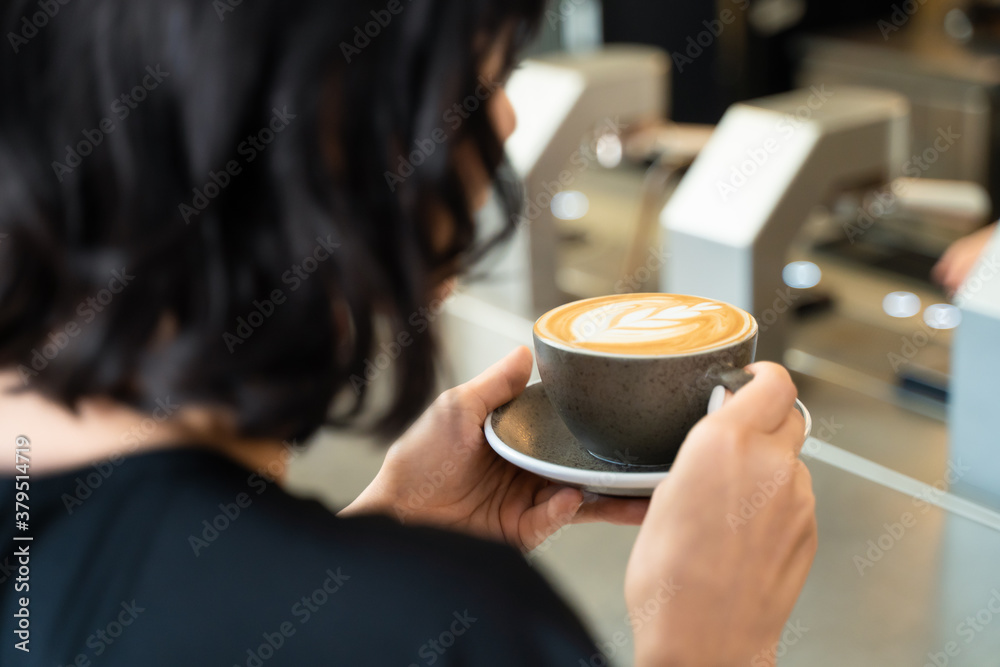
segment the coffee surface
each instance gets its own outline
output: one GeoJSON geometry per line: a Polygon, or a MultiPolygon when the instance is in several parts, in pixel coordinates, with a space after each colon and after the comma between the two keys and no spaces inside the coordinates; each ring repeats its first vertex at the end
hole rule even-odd
{"type": "Polygon", "coordinates": [[[692,353],[726,346],[749,338],[756,329],[756,323],[748,313],[723,302],[696,296],[652,293],[605,296],[569,303],[547,312],[535,323],[534,331],[540,338],[572,348],[602,353],[630,355],[660,355],[692,353]]]}

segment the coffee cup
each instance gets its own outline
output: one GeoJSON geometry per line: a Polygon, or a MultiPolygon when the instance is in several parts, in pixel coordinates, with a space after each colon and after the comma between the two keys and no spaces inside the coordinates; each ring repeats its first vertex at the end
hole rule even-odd
{"type": "Polygon", "coordinates": [[[753,377],[742,368],[754,360],[758,330],[754,317],[740,308],[713,299],[676,294],[650,293],[606,296],[569,303],[551,310],[536,321],[532,333],[541,383],[551,403],[570,431],[595,457],[614,463],[637,466],[667,466],[672,463],[689,430],[705,415],[713,388],[721,384],[734,392],[753,377]]]}

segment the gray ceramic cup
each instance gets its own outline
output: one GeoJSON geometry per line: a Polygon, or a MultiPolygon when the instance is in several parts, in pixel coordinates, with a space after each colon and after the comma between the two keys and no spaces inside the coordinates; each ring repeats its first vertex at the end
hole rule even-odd
{"type": "Polygon", "coordinates": [[[572,433],[594,456],[614,463],[637,466],[670,466],[688,432],[707,411],[708,402],[714,386],[721,385],[735,392],[753,377],[742,368],[754,361],[758,331],[756,320],[746,338],[720,347],[697,352],[646,356],[618,354],[572,349],[533,334],[536,362],[545,392],[559,415],[572,433]]]}

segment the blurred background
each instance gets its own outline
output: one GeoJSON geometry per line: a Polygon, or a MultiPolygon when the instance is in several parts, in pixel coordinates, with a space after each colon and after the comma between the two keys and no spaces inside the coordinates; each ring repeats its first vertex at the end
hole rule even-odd
{"type": "MultiPolygon", "coordinates": [[[[1000,432],[993,419],[1000,410],[1000,263],[1000,242],[985,241],[958,292],[951,295],[932,279],[932,269],[947,248],[997,219],[1000,182],[1000,2],[941,0],[716,0],[564,0],[552,3],[541,37],[507,87],[520,123],[508,146],[511,164],[525,182],[529,202],[515,239],[444,303],[439,315],[445,386],[468,380],[518,344],[531,344],[531,323],[543,311],[572,299],[624,292],[671,291],[717,297],[750,310],[762,325],[757,358],[781,361],[791,370],[816,423],[813,435],[836,446],[832,454],[809,461],[818,499],[821,547],[809,581],[777,651],[782,665],[1000,665],[1000,432]]],[[[632,649],[621,586],[635,528],[582,526],[565,529],[529,556],[580,609],[605,653],[591,664],[632,665],[632,649]]],[[[327,433],[292,469],[293,486],[342,507],[369,482],[384,451],[366,438],[327,433]]],[[[482,212],[483,229],[498,224],[495,210],[482,212]]]]}

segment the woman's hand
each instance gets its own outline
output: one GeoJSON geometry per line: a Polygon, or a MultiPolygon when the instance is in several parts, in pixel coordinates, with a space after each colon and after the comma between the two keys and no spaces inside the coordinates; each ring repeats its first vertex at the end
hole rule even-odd
{"type": "Polygon", "coordinates": [[[932,278],[942,285],[950,296],[954,295],[964,282],[969,273],[975,265],[987,244],[996,230],[998,223],[994,223],[953,243],[947,250],[935,266],[932,272],[932,278]]]}
{"type": "Polygon", "coordinates": [[[797,456],[803,444],[803,418],[793,407],[797,392],[786,370],[772,363],[759,363],[749,367],[756,377],[713,414],[704,418],[689,432],[669,476],[657,487],[627,568],[625,591],[636,641],[637,665],[773,665],[774,648],[808,575],[818,542],[810,473],[797,456]]]}
{"type": "Polygon", "coordinates": [[[473,380],[443,393],[414,425],[390,448],[380,473],[363,494],[340,514],[389,513],[404,522],[428,524],[470,532],[479,536],[501,540],[523,550],[532,550],[565,524],[598,521],[635,525],[642,522],[649,501],[600,497],[546,481],[511,464],[497,455],[486,442],[483,427],[487,414],[521,394],[532,371],[531,352],[522,346],[473,380]]]}

